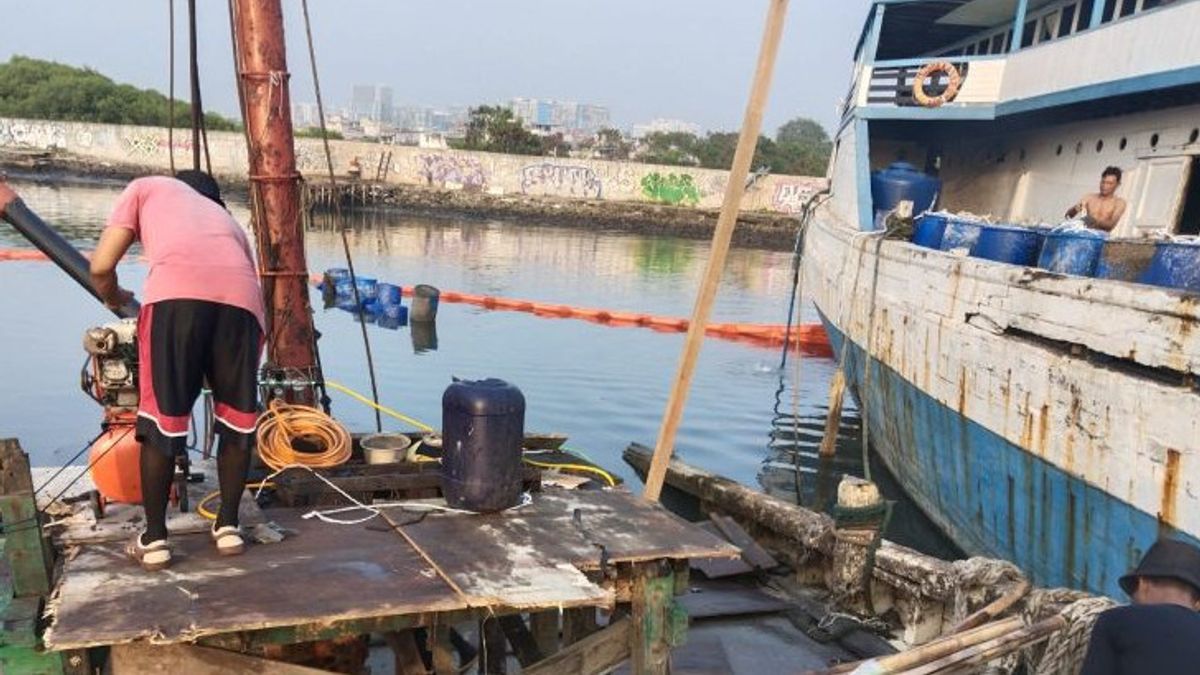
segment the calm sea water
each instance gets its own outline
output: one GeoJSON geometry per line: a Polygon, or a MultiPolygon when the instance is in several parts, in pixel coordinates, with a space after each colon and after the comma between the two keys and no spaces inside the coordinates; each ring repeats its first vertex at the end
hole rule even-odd
{"type": "MultiPolygon", "coordinates": [[[[435,348],[429,348],[429,336],[368,325],[382,403],[439,427],[441,393],[453,378],[499,377],[520,386],[527,400],[527,430],[568,433],[571,446],[630,481],[638,480],[620,457],[629,442],[653,444],[683,342],[683,334],[615,327],[444,303],[439,309],[435,348]]],[[[412,217],[394,213],[359,213],[349,218],[351,251],[359,274],[403,285],[426,283],[448,290],[683,317],[689,315],[707,256],[708,242],[598,230],[461,218],[412,217]]],[[[844,440],[837,456],[819,463],[814,450],[823,429],[832,361],[807,356],[780,369],[780,351],[709,338],[703,348],[677,445],[681,459],[785,498],[819,506],[829,503],[842,473],[862,473],[856,419],[850,400],[842,424],[844,440]]],[[[18,437],[37,465],[62,464],[96,433],[100,410],[79,390],[83,330],[112,318],[53,265],[43,262],[0,262],[0,316],[5,321],[0,337],[7,386],[0,388],[0,436],[18,437]]],[[[784,323],[792,278],[790,253],[735,248],[731,251],[712,317],[717,322],[784,323]]],[[[119,188],[111,186],[62,186],[24,183],[15,186],[34,210],[82,249],[92,247],[119,188]]],[[[370,390],[359,326],[348,312],[323,309],[313,293],[326,377],[362,392],[370,390]]],[[[311,222],[306,241],[310,270],[345,266],[340,237],[328,218],[311,222]]],[[[920,514],[905,502],[893,520],[892,536],[936,552],[949,552],[920,514]]],[[[352,430],[374,430],[374,412],[334,391],[334,414],[352,430]]],[[[144,277],[145,267],[133,261],[119,269],[123,285],[136,290],[144,277]]],[[[28,247],[16,233],[0,223],[0,247],[28,247]]],[[[244,203],[231,206],[240,222],[249,222],[244,203]]],[[[813,308],[804,306],[801,321],[817,321],[813,308]]],[[[384,417],[385,428],[405,428],[384,417]]]]}

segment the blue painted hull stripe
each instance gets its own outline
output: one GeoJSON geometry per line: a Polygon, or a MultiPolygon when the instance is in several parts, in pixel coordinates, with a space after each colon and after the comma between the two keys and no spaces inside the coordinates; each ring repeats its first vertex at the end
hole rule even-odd
{"type": "MultiPolygon", "coordinates": [[[[1074,476],[1001,437],[924,392],[890,368],[872,358],[871,389],[867,407],[872,446],[912,498],[968,554],[1009,559],[1023,569],[1037,585],[1081,589],[1125,600],[1116,580],[1131,569],[1161,533],[1158,518],[1074,476]]],[[[861,394],[864,351],[852,341],[842,365],[853,392],[861,394]]],[[[821,314],[836,354],[840,353],[843,334],[821,314]]],[[[1171,531],[1170,535],[1200,545],[1195,537],[1171,531]]]]}

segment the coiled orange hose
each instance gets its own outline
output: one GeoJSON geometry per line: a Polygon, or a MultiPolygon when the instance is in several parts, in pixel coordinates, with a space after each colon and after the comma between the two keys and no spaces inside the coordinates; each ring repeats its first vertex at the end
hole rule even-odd
{"type": "Polygon", "coordinates": [[[290,465],[301,465],[313,468],[325,468],[340,465],[351,457],[351,436],[343,426],[315,407],[287,403],[277,399],[270,403],[258,426],[257,435],[258,450],[263,462],[273,470],[278,471],[290,465]],[[316,452],[305,452],[296,450],[293,443],[298,440],[318,448],[316,452]]]}

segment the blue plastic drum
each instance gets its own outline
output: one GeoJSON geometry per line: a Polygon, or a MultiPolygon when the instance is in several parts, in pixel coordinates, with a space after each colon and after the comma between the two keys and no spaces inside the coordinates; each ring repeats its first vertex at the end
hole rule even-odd
{"type": "Polygon", "coordinates": [[[946,227],[950,219],[946,214],[932,213],[926,213],[915,220],[912,243],[926,248],[939,249],[943,239],[946,227]]]}
{"type": "Polygon", "coordinates": [[[1154,255],[1144,278],[1144,282],[1154,285],[1200,293],[1200,239],[1191,241],[1163,241],[1156,244],[1154,255]]]}
{"type": "Polygon", "coordinates": [[[374,278],[361,277],[357,277],[357,286],[360,299],[364,300],[376,297],[377,282],[374,278]]]}
{"type": "Polygon", "coordinates": [[[1146,278],[1152,260],[1156,251],[1155,242],[1147,240],[1111,239],[1104,244],[1096,269],[1096,277],[1100,278],[1140,283],[1147,283],[1146,278]]]}
{"type": "Polygon", "coordinates": [[[1104,233],[1094,230],[1072,229],[1049,232],[1045,237],[1037,266],[1052,272],[1090,277],[1094,276],[1107,237],[1104,233]]]}
{"type": "Polygon", "coordinates": [[[947,251],[960,248],[964,248],[969,251],[974,248],[980,236],[983,224],[982,222],[955,218],[948,221],[946,225],[940,246],[940,250],[947,251]]]}
{"type": "Polygon", "coordinates": [[[1030,266],[1036,263],[1041,246],[1043,235],[1037,229],[1007,225],[983,225],[975,245],[971,251],[971,256],[983,259],[1012,264],[1030,266]]]}
{"type": "Polygon", "coordinates": [[[400,305],[402,301],[402,290],[399,286],[388,283],[380,282],[376,285],[376,296],[381,306],[400,305]]]}

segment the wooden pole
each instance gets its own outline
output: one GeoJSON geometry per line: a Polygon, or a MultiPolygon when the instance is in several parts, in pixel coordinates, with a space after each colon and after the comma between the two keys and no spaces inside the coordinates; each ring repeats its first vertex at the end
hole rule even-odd
{"type": "Polygon", "coordinates": [[[692,315],[682,355],[655,446],[655,452],[647,477],[643,497],[651,502],[659,499],[700,350],[723,270],[761,128],[763,112],[768,95],[789,0],[769,0],[769,10],[750,95],[719,218],[713,237],[710,255],[692,315]]]}
{"type": "Polygon", "coordinates": [[[846,381],[843,368],[839,362],[830,383],[829,402],[826,422],[821,442],[819,448],[819,457],[830,457],[835,454],[838,435],[842,414],[844,395],[846,387],[846,381]]]}

